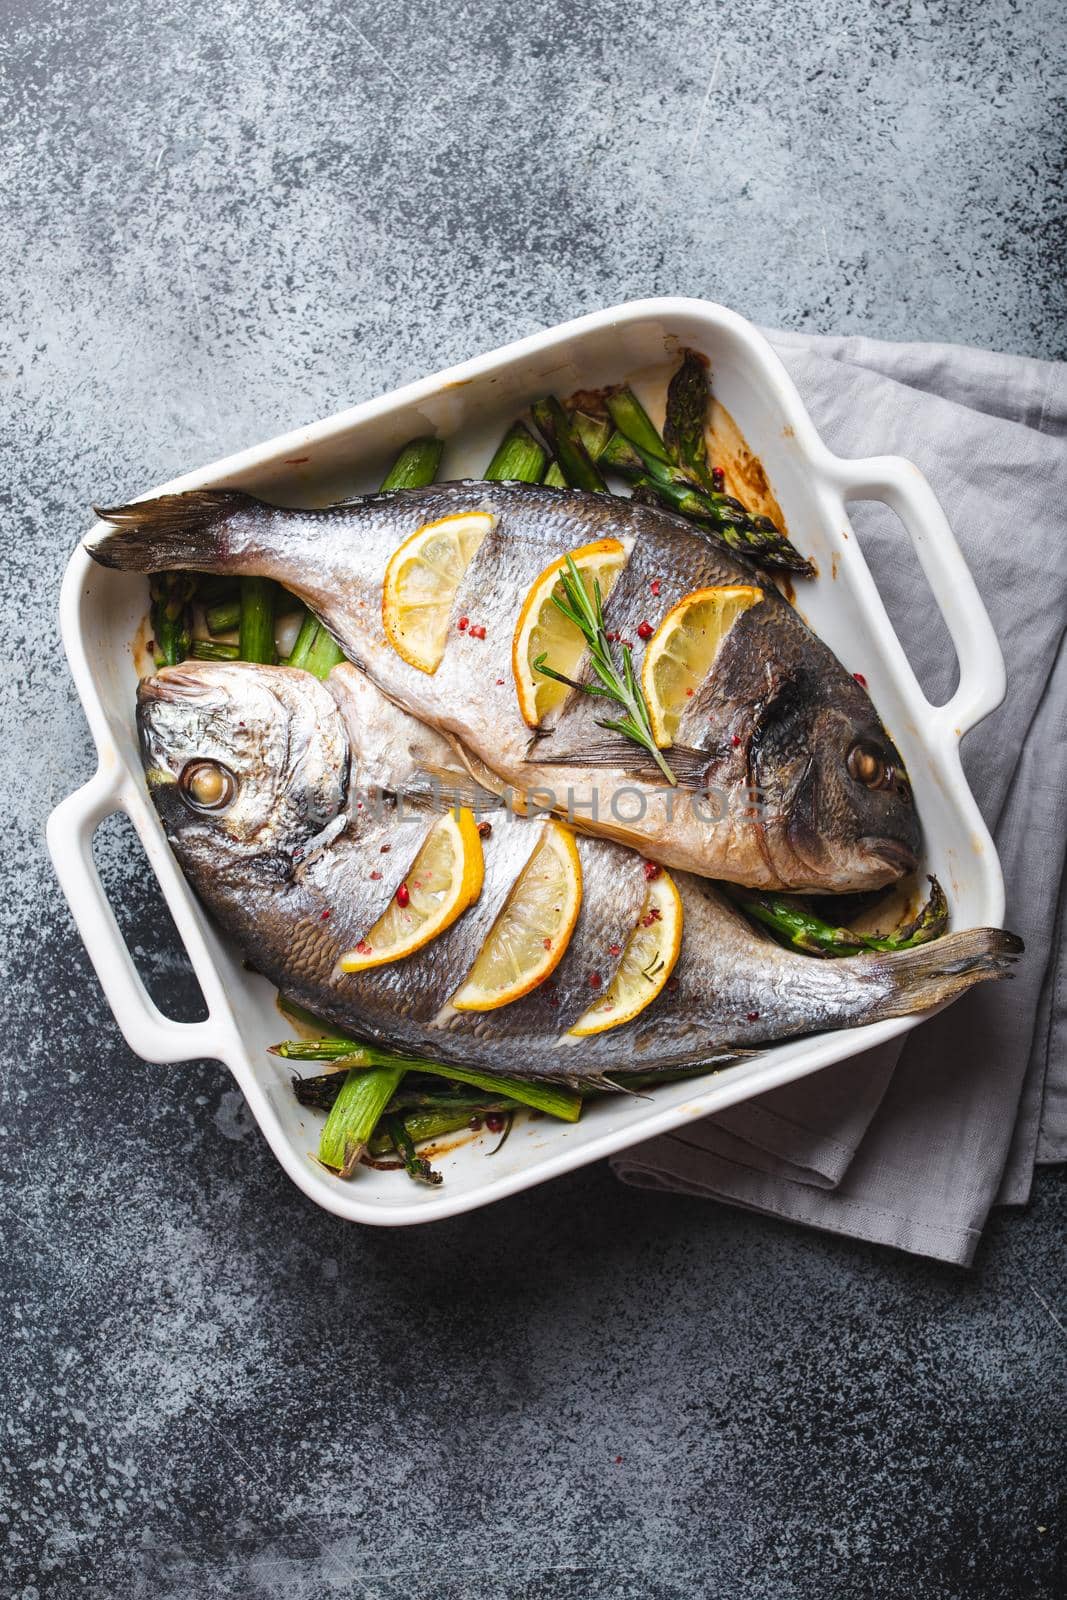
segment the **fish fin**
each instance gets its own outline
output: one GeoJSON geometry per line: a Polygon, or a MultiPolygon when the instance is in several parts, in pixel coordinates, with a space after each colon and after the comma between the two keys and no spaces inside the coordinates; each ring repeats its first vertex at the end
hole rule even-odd
{"type": "Polygon", "coordinates": [[[1010,969],[1025,947],[1016,934],[997,928],[976,928],[949,934],[927,944],[905,950],[854,957],[852,963],[865,965],[874,981],[889,985],[888,990],[861,1019],[866,1022],[912,1014],[956,998],[975,984],[986,979],[1010,976],[1010,969]]]}
{"type": "MultiPolygon", "coordinates": [[[[536,739],[530,746],[524,759],[527,764],[547,767],[576,766],[591,768],[618,768],[634,775],[662,778],[660,770],[652,758],[629,740],[621,739],[591,746],[579,751],[565,751],[548,755],[539,755],[536,739]]],[[[716,752],[672,744],[665,752],[665,756],[679,783],[692,788],[700,785],[716,752]]]]}
{"type": "Polygon", "coordinates": [[[431,763],[424,763],[404,781],[402,792],[406,797],[431,803],[441,810],[447,810],[457,805],[469,808],[476,813],[504,809],[504,797],[487,789],[466,771],[439,766],[431,763]]]}
{"type": "Polygon", "coordinates": [[[216,570],[221,564],[221,527],[235,512],[261,503],[237,490],[204,489],[169,495],[111,508],[93,508],[100,519],[113,525],[110,531],[87,546],[91,556],[104,567],[143,572],[177,569],[216,570]]]}

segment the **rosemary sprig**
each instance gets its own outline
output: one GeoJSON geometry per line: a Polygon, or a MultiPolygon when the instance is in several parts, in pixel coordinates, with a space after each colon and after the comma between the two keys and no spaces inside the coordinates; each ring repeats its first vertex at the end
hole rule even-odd
{"type": "Polygon", "coordinates": [[[565,570],[559,575],[564,597],[553,592],[552,599],[560,613],[579,630],[588,645],[591,663],[600,683],[579,683],[547,666],[544,652],[533,661],[533,669],[543,675],[587,693],[612,700],[622,707],[625,715],[615,719],[598,720],[598,725],[626,736],[650,754],[669,783],[674,786],[677,780],[661,754],[652,733],[648,710],[643,693],[634,673],[631,650],[623,645],[621,674],[614,662],[604,623],[602,596],[599,582],[594,579],[594,593],[588,593],[572,558],[568,553],[565,570]]]}

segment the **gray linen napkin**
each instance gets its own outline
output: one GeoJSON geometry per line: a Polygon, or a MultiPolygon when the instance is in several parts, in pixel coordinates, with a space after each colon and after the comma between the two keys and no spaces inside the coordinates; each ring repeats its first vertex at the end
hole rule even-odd
{"type": "MultiPolygon", "coordinates": [[[[897,1044],[864,1054],[613,1158],[614,1171],[627,1183],[712,1197],[840,1233],[965,1265],[971,1261],[991,1206],[1025,1202],[1035,1163],[1067,1160],[1067,982],[1065,978],[1064,876],[1067,822],[1067,366],[946,345],[894,345],[863,339],[772,333],[768,335],[796,383],[826,443],[841,456],[904,454],[925,471],[946,510],[1005,649],[1009,689],[1003,706],[963,740],[963,764],[1001,855],[1007,887],[1006,925],[1024,935],[1028,949],[1012,983],[983,986],[897,1044]]],[[[884,508],[856,503],[850,512],[879,589],[921,683],[934,701],[949,698],[956,665],[947,634],[902,528],[884,508]]]]}

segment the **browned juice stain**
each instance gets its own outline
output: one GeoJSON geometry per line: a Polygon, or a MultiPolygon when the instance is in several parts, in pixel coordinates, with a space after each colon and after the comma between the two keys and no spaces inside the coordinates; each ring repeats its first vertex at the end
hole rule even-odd
{"type": "Polygon", "coordinates": [[[751,513],[769,517],[788,535],[786,522],[761,461],[751,450],[729,411],[713,395],[709,411],[708,438],[710,463],[723,470],[725,482],[725,492],[742,501],[751,513]]]}
{"type": "Polygon", "coordinates": [[[465,1146],[479,1138],[482,1130],[463,1129],[450,1136],[419,1145],[418,1150],[419,1155],[432,1162],[465,1146]]]}
{"type": "Polygon", "coordinates": [[[130,645],[135,670],[139,679],[151,675],[156,670],[154,656],[150,647],[154,642],[152,638],[150,615],[146,612],[136,630],[130,645]]]}

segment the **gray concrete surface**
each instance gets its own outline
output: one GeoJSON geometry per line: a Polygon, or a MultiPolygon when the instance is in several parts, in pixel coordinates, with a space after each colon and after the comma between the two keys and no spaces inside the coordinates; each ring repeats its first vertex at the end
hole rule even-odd
{"type": "MultiPolygon", "coordinates": [[[[1065,355],[1063,13],[1057,0],[818,0],[818,4],[376,0],[376,4],[31,0],[0,15],[3,507],[3,1127],[3,1312],[7,1437],[1,1454],[8,1596],[266,1600],[332,1594],[388,1600],[646,1600],[1045,1596],[1056,1590],[1063,1357],[1062,1183],[1045,1173],[1026,1214],[998,1218],[969,1276],[701,1204],[623,1191],[598,1167],[475,1216],[404,1236],[347,1227],[312,1209],[280,1174],[218,1067],[146,1068],[120,1041],[47,867],[40,838],[48,808],[92,770],[90,743],[55,644],[56,587],[91,500],[124,497],[185,468],[581,310],[652,292],[708,294],[770,324],[968,341],[1045,356],[1065,355]]],[[[132,942],[169,1005],[196,1006],[178,952],[127,839],[108,832],[100,854],[132,942]]]]}

